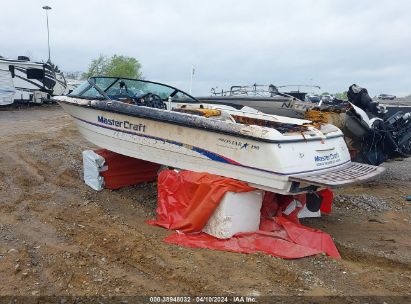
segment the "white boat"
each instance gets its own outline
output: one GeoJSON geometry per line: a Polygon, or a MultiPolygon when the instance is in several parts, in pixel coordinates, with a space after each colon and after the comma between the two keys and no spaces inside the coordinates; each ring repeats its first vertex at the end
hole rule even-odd
{"type": "Polygon", "coordinates": [[[254,85],[242,86],[237,85],[231,86],[229,90],[219,90],[212,87],[210,96],[195,96],[200,102],[211,104],[228,104],[240,110],[242,106],[248,106],[268,114],[304,119],[304,111],[313,106],[312,102],[304,101],[311,95],[302,90],[303,88],[312,90],[321,88],[319,86],[309,85],[287,85],[277,86],[272,84],[264,85],[252,84],[254,85]]]}
{"type": "Polygon", "coordinates": [[[173,87],[158,83],[148,81],[106,77],[93,77],[78,87],[69,96],[53,97],[75,121],[82,135],[88,140],[96,145],[121,154],[173,167],[200,172],[207,172],[244,181],[258,188],[284,194],[311,192],[326,187],[336,187],[358,182],[377,176],[384,168],[351,162],[349,153],[341,131],[333,125],[313,126],[310,121],[265,114],[257,111],[241,111],[227,106],[203,104],[191,96],[173,87]]]}
{"type": "Polygon", "coordinates": [[[72,79],[68,79],[66,80],[67,84],[66,91],[61,95],[65,95],[69,94],[76,88],[84,82],[84,80],[72,79]]]}

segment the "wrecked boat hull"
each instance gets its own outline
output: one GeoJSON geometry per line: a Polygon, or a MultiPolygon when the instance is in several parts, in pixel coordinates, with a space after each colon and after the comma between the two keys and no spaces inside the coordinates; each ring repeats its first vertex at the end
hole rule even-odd
{"type": "MultiPolygon", "coordinates": [[[[130,105],[115,101],[93,101],[64,97],[56,98],[67,113],[73,117],[82,135],[88,140],[96,145],[121,154],[177,168],[199,172],[207,172],[244,181],[258,188],[282,194],[301,193],[328,186],[325,184],[316,184],[311,176],[342,169],[351,163],[349,154],[340,131],[320,137],[304,137],[300,134],[292,134],[285,136],[273,130],[256,126],[246,126],[239,124],[230,124],[201,117],[157,109],[130,105]],[[304,175],[310,175],[312,179],[305,184],[304,175]],[[299,181],[291,178],[299,176],[299,181]]],[[[334,187],[357,181],[345,180],[334,187]]],[[[380,172],[365,175],[365,179],[375,176],[380,172]]]]}

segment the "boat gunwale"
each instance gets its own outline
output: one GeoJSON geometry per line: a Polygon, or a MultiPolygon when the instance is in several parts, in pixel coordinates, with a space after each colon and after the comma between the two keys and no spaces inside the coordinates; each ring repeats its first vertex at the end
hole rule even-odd
{"type": "MultiPolygon", "coordinates": [[[[215,120],[200,120],[200,117],[177,112],[165,111],[159,114],[158,109],[147,107],[133,105],[114,100],[90,99],[67,96],[63,96],[67,98],[87,100],[89,104],[81,104],[67,100],[55,99],[51,99],[58,103],[62,103],[88,109],[93,109],[140,118],[152,120],[186,127],[206,131],[211,131],[222,134],[254,140],[260,142],[279,144],[314,141],[323,141],[324,139],[320,137],[308,138],[301,135],[301,138],[297,139],[271,139],[244,134],[235,129],[242,128],[238,125],[234,126],[227,126],[227,124],[221,121],[215,120]],[[151,116],[144,115],[142,111],[156,113],[151,116]],[[185,117],[177,121],[174,117],[185,117]],[[174,119],[163,116],[171,116],[172,113],[174,119]],[[220,127],[216,127],[215,124],[219,124],[223,124],[220,127]],[[184,118],[191,118],[191,120],[184,120],[184,118]],[[93,100],[95,104],[91,104],[93,100]],[[140,111],[134,111],[137,109],[140,111]]],[[[343,137],[343,133],[329,136],[325,135],[325,136],[325,140],[343,137]]]]}

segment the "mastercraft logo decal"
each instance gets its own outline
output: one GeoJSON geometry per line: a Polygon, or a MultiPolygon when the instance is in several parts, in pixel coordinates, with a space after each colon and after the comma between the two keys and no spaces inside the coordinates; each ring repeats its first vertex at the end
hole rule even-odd
{"type": "Polygon", "coordinates": [[[336,163],[340,161],[340,156],[338,152],[334,153],[332,153],[325,155],[318,155],[314,156],[314,160],[315,160],[317,166],[321,166],[328,165],[336,163]]]}
{"type": "Polygon", "coordinates": [[[98,122],[101,123],[108,125],[122,128],[141,132],[145,132],[146,127],[145,125],[140,123],[140,124],[131,123],[128,121],[120,121],[113,119],[109,119],[103,116],[98,116],[98,122]]]}

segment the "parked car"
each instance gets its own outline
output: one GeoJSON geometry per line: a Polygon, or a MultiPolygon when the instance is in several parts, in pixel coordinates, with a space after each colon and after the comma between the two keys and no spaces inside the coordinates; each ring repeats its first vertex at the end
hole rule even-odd
{"type": "Polygon", "coordinates": [[[385,94],[381,94],[377,96],[378,99],[385,100],[392,100],[396,99],[396,96],[394,95],[385,94]]]}
{"type": "Polygon", "coordinates": [[[305,98],[305,101],[310,102],[311,102],[315,103],[320,102],[321,98],[319,95],[315,94],[307,94],[305,98]]]}
{"type": "Polygon", "coordinates": [[[328,103],[332,102],[333,101],[333,97],[332,96],[327,94],[328,95],[322,95],[321,97],[321,101],[328,103]]]}

